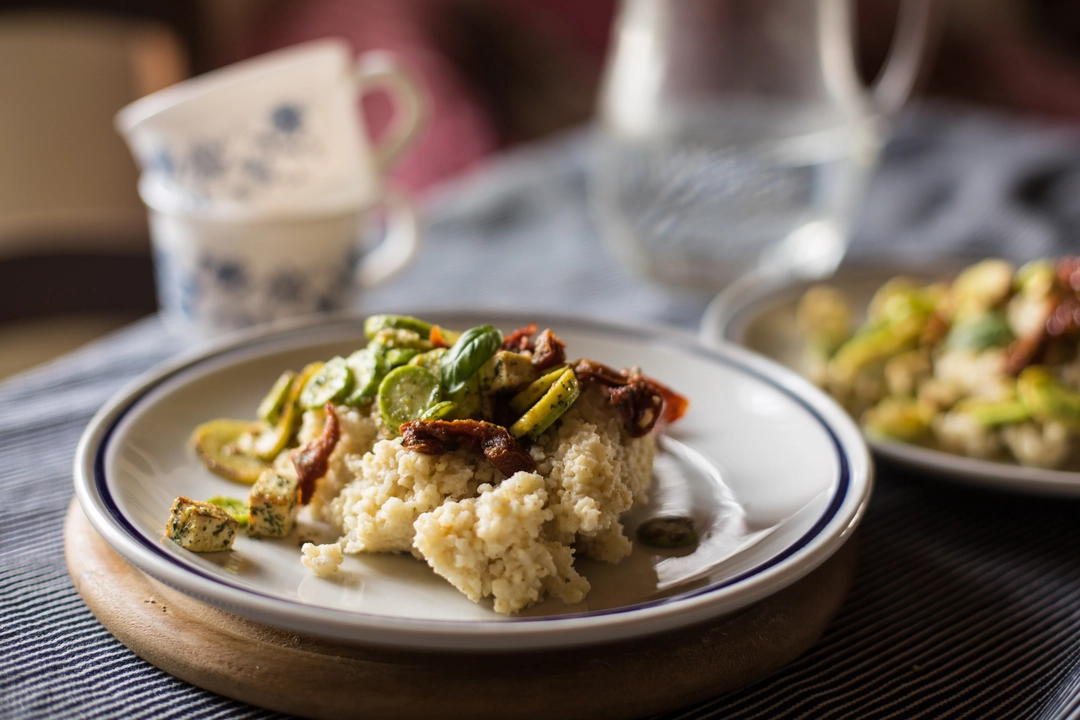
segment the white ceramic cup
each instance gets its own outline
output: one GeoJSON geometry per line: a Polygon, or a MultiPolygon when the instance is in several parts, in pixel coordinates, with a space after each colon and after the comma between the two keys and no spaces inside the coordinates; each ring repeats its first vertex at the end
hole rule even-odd
{"type": "Polygon", "coordinates": [[[207,338],[233,330],[290,317],[345,310],[353,306],[359,293],[389,279],[411,261],[419,246],[418,220],[409,202],[396,191],[385,191],[379,201],[370,204],[327,206],[289,213],[216,214],[183,212],[168,206],[165,194],[147,177],[140,184],[140,192],[148,207],[161,319],[175,332],[194,338],[207,338]],[[372,249],[364,236],[374,211],[384,209],[385,235],[372,249]]]}
{"type": "Polygon", "coordinates": [[[420,239],[415,214],[405,197],[384,187],[385,170],[416,136],[427,115],[426,95],[387,53],[369,52],[354,61],[347,43],[332,39],[303,44],[248,60],[186,81],[136,101],[119,112],[115,122],[143,169],[138,191],[148,208],[160,308],[167,325],[189,336],[204,337],[279,319],[350,308],[361,290],[377,285],[405,267],[415,254],[420,239]],[[390,126],[376,143],[369,140],[359,102],[364,92],[385,89],[395,106],[390,126]],[[365,233],[376,210],[385,210],[385,236],[372,250],[365,233]]]}
{"type": "Polygon", "coordinates": [[[207,210],[226,213],[306,210],[314,202],[324,202],[328,195],[338,198],[338,207],[369,205],[380,196],[383,173],[416,136],[426,116],[427,100],[422,88],[385,52],[368,52],[354,61],[348,44],[335,38],[289,47],[198,76],[145,97],[123,108],[116,116],[116,126],[127,141],[143,173],[157,185],[160,194],[171,194],[170,205],[188,211],[207,210]],[[387,91],[395,109],[388,130],[374,143],[370,140],[358,102],[363,94],[377,90],[387,91]]]}

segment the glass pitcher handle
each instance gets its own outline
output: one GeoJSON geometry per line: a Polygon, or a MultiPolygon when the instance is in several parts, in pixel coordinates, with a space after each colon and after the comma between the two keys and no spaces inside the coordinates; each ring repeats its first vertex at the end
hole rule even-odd
{"type": "Polygon", "coordinates": [[[928,49],[936,45],[937,33],[940,23],[936,22],[933,0],[903,0],[900,5],[897,23],[892,42],[883,68],[871,87],[871,101],[877,112],[886,117],[892,116],[906,102],[914,87],[920,68],[928,49]]]}

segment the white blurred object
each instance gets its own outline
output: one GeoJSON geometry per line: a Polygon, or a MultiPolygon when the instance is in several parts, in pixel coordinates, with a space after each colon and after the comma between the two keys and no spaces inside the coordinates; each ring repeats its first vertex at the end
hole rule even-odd
{"type": "Polygon", "coordinates": [[[168,202],[178,210],[237,215],[249,212],[287,214],[334,201],[341,208],[366,206],[380,195],[384,171],[418,134],[427,116],[427,96],[417,82],[387,53],[369,51],[354,61],[347,42],[326,38],[259,56],[191,79],[144,98],[120,110],[115,123],[128,142],[145,177],[174,199],[168,202]],[[396,109],[389,128],[377,142],[370,141],[358,103],[363,94],[380,90],[388,93],[396,109]]]}
{"type": "Polygon", "coordinates": [[[601,136],[593,171],[593,199],[600,226],[611,249],[635,269],[661,282],[716,291],[753,269],[820,277],[833,271],[846,251],[850,218],[882,143],[884,119],[902,105],[912,87],[924,52],[931,0],[905,0],[887,66],[868,94],[859,82],[853,60],[851,14],[849,0],[623,0],[600,99],[601,136]]]}
{"type": "Polygon", "coordinates": [[[158,296],[163,318],[175,331],[198,338],[291,317],[351,309],[360,291],[378,285],[404,268],[414,257],[420,241],[419,225],[409,199],[385,186],[385,172],[419,134],[429,112],[425,90],[387,53],[369,52],[354,60],[347,42],[328,38],[294,46],[219,69],[138,100],[117,113],[116,122],[142,169],[139,194],[148,208],[158,296]],[[388,130],[375,142],[368,137],[359,102],[365,92],[386,90],[396,109],[388,130]],[[386,223],[382,241],[370,250],[365,231],[380,208],[386,223]]]}
{"type": "Polygon", "coordinates": [[[173,332],[199,340],[255,325],[291,317],[349,310],[362,290],[378,286],[405,268],[414,258],[420,243],[419,225],[411,204],[400,194],[390,190],[381,191],[381,197],[370,204],[316,207],[288,214],[251,212],[244,215],[181,212],[155,202],[155,196],[169,197],[167,193],[156,193],[152,178],[144,178],[139,187],[149,209],[158,297],[162,319],[173,332]],[[374,212],[384,209],[386,231],[381,242],[372,250],[366,249],[365,232],[374,212]]]}

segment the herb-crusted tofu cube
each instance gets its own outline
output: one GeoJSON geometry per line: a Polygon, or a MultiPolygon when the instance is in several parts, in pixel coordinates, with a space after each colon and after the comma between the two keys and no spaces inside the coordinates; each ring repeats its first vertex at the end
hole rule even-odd
{"type": "Polygon", "coordinates": [[[298,480],[294,478],[288,477],[271,470],[266,470],[252,487],[249,496],[249,534],[253,535],[278,537],[287,535],[292,531],[294,523],[293,512],[297,503],[298,480]]]}
{"type": "Polygon", "coordinates": [[[532,358],[528,355],[504,350],[500,350],[486,363],[479,373],[480,377],[481,389],[484,393],[490,393],[519,388],[535,380],[537,376],[532,364],[532,358]]]}
{"type": "Polygon", "coordinates": [[[180,496],[174,502],[166,529],[166,536],[186,549],[195,552],[215,552],[231,549],[239,526],[238,522],[220,507],[207,503],[180,496]]]}

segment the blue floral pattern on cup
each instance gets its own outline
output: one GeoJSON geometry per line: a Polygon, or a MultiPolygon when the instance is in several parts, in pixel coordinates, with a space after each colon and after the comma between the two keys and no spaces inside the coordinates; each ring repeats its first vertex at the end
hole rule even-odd
{"type": "Polygon", "coordinates": [[[162,186],[178,192],[192,201],[203,202],[226,200],[248,201],[274,190],[303,187],[310,179],[304,168],[324,157],[328,149],[317,140],[307,103],[294,99],[283,99],[270,104],[261,115],[261,121],[234,131],[223,132],[212,137],[202,137],[183,144],[157,146],[144,155],[140,163],[148,175],[154,176],[162,186]]]}
{"type": "Polygon", "coordinates": [[[229,255],[204,253],[194,262],[185,266],[168,252],[158,249],[153,253],[160,305],[164,316],[178,316],[191,325],[218,331],[232,330],[288,317],[318,312],[331,312],[349,308],[354,298],[355,276],[360,260],[359,252],[351,250],[341,257],[319,266],[302,266],[285,262],[267,271],[257,272],[245,261],[229,255]]]}

